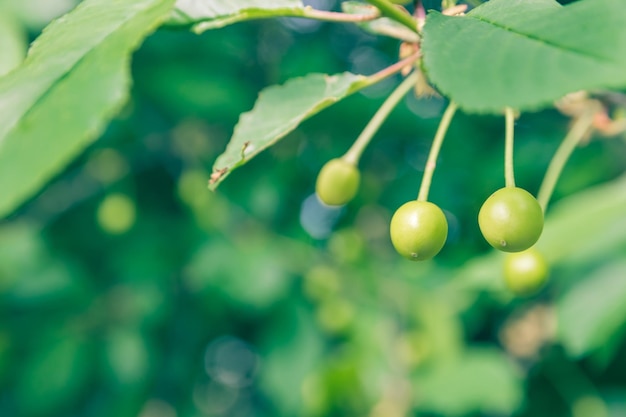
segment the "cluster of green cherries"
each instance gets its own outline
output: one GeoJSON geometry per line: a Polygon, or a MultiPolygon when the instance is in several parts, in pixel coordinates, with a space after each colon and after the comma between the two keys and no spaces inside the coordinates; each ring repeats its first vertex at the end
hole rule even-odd
{"type": "MultiPolygon", "coordinates": [[[[543,209],[536,198],[527,191],[514,185],[512,160],[514,113],[510,108],[505,110],[506,125],[505,172],[506,186],[496,191],[483,203],[478,216],[478,223],[483,236],[490,245],[507,254],[504,263],[504,282],[509,289],[519,295],[527,295],[537,292],[546,282],[549,271],[548,264],[541,253],[533,247],[541,235],[544,223],[543,209]]],[[[399,254],[410,260],[417,261],[429,260],[440,252],[447,240],[448,224],[444,212],[434,203],[426,201],[439,150],[450,122],[456,110],[456,105],[451,102],[443,116],[433,142],[417,199],[405,203],[396,210],[390,222],[390,236],[392,244],[399,254]]],[[[356,164],[364,148],[387,115],[405,93],[411,83],[409,76],[388,99],[345,155],[327,162],[320,171],[316,183],[316,192],[320,200],[327,205],[336,206],[347,204],[357,194],[361,176],[356,164]]]]}
{"type": "MultiPolygon", "coordinates": [[[[518,294],[528,294],[536,291],[544,284],[548,276],[549,267],[541,253],[532,247],[538,240],[543,229],[543,212],[537,200],[526,190],[516,187],[504,187],[493,193],[484,203],[479,212],[478,221],[481,232],[489,244],[499,250],[510,253],[505,259],[504,268],[505,283],[509,289],[518,294]]],[[[399,254],[410,260],[417,261],[429,260],[439,253],[446,242],[448,231],[448,224],[443,211],[434,202],[415,200],[404,203],[395,211],[390,224],[390,235],[393,246],[399,254]]],[[[338,157],[326,163],[320,172],[316,184],[316,191],[320,200],[327,205],[344,205],[354,197],[358,189],[360,175],[356,166],[338,157]]]]}

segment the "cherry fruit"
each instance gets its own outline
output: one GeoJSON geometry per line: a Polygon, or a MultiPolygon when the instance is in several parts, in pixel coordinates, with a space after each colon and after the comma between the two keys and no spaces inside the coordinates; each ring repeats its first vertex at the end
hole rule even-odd
{"type": "Polygon", "coordinates": [[[344,205],[355,197],[360,181],[360,174],[357,168],[352,164],[340,158],[336,158],[329,161],[322,167],[316,181],[316,192],[319,198],[323,203],[333,206],[344,205]]]}
{"type": "Polygon", "coordinates": [[[505,187],[494,192],[484,203],[479,212],[478,220],[481,232],[491,246],[505,252],[519,252],[529,248],[537,242],[543,229],[543,212],[537,200],[525,190],[517,187],[505,187]]]}
{"type": "Polygon", "coordinates": [[[507,288],[517,295],[531,295],[539,291],[545,284],[549,275],[549,267],[547,262],[542,254],[533,247],[522,252],[507,254],[504,264],[504,277],[507,288]]]}
{"type": "Polygon", "coordinates": [[[448,225],[443,211],[433,203],[422,201],[413,201],[403,204],[393,215],[390,226],[390,232],[392,243],[398,253],[411,260],[418,261],[431,259],[441,250],[445,243],[447,237],[448,225]]]}

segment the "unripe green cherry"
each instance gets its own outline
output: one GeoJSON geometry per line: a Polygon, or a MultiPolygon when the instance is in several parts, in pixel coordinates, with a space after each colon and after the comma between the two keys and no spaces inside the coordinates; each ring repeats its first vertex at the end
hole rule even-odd
{"type": "Polygon", "coordinates": [[[537,242],[543,229],[543,212],[537,200],[525,190],[517,187],[505,187],[494,192],[483,204],[479,212],[478,220],[481,232],[489,244],[495,248],[505,252],[519,252],[529,248],[537,242]]]}
{"type": "Polygon", "coordinates": [[[316,192],[320,200],[327,205],[344,205],[354,198],[358,189],[360,178],[360,174],[357,167],[350,163],[340,158],[336,158],[329,161],[322,167],[316,181],[316,192]]]}
{"type": "Polygon", "coordinates": [[[447,237],[448,227],[447,221],[443,212],[437,205],[424,201],[412,201],[406,203],[396,210],[392,218],[390,226],[390,234],[393,245],[399,254],[411,260],[417,261],[428,260],[435,256],[443,247],[447,237]]]}
{"type": "Polygon", "coordinates": [[[545,284],[549,275],[549,266],[543,255],[533,247],[522,252],[507,254],[504,263],[504,277],[507,288],[517,295],[531,295],[539,291],[545,284]]]}

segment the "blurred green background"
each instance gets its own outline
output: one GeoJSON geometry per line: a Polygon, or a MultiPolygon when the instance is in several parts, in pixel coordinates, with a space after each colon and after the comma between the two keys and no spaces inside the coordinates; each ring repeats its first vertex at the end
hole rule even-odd
{"type": "MultiPolygon", "coordinates": [[[[251,108],[260,89],[310,72],[371,74],[395,61],[398,42],[368,35],[355,26],[286,19],[238,24],[198,36],[183,31],[161,30],[148,39],[134,57],[132,99],[99,140],[26,205],[0,224],[0,416],[187,417],[216,416],[329,416],[616,417],[626,415],[626,178],[626,142],[623,138],[592,140],[574,154],[559,182],[539,247],[553,264],[550,284],[533,298],[515,299],[502,287],[502,256],[493,252],[480,235],[475,217],[483,200],[503,184],[503,118],[459,114],[453,122],[434,178],[431,199],[445,210],[450,225],[449,242],[433,262],[412,263],[395,254],[388,238],[388,223],[395,208],[415,198],[429,147],[445,101],[408,97],[393,113],[362,159],[363,184],[356,200],[340,210],[320,206],[313,193],[316,174],[325,161],[344,153],[399,79],[387,80],[324,111],[230,177],[214,194],[206,189],[212,163],[225,146],[240,113],[251,108]]],[[[521,116],[516,128],[516,172],[518,184],[535,194],[552,155],[568,128],[568,120],[553,109],[521,116]]],[[[10,50],[17,58],[48,22],[73,6],[73,0],[0,0],[0,44],[0,54],[8,67],[10,50]]],[[[319,0],[310,4],[326,10],[339,7],[333,0],[319,0]]]]}

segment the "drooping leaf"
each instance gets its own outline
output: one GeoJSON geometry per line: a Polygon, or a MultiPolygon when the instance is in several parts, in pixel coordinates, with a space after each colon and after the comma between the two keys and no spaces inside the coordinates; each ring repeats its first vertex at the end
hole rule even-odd
{"type": "MultiPolygon", "coordinates": [[[[416,32],[412,31],[405,26],[392,19],[386,17],[382,17],[374,20],[360,23],[358,25],[368,32],[378,35],[388,36],[400,39],[409,42],[419,42],[419,36],[416,32]]],[[[373,6],[359,2],[353,1],[346,1],[341,4],[342,12],[349,14],[367,15],[372,14],[373,10],[377,10],[373,6]]]]}
{"type": "Polygon", "coordinates": [[[292,79],[282,85],[269,87],[262,91],[252,110],[242,114],[225,152],[216,159],[210,188],[215,189],[220,182],[229,175],[231,171],[246,163],[253,157],[279,140],[292,131],[304,120],[336,102],[376,81],[374,77],[367,77],[346,72],[331,76],[324,74],[310,74],[304,77],[292,79]]]}
{"type": "Polygon", "coordinates": [[[168,14],[173,4],[173,0],[86,0],[70,13],[49,25],[33,45],[26,60],[20,67],[0,80],[0,188],[2,195],[0,202],[0,216],[5,215],[35,192],[102,131],[106,123],[126,100],[129,86],[129,55],[138,45],[168,14]]]}
{"type": "Polygon", "coordinates": [[[604,267],[596,271],[561,297],[557,302],[558,324],[558,334],[561,341],[569,353],[574,356],[581,356],[604,346],[626,323],[626,266],[626,262],[620,261],[604,267]]]}
{"type": "Polygon", "coordinates": [[[178,0],[167,24],[178,25],[192,25],[195,32],[200,33],[208,30],[223,27],[235,23],[247,20],[283,16],[303,16],[305,8],[301,0],[231,0],[227,1],[213,0],[178,0]]]}
{"type": "Polygon", "coordinates": [[[569,93],[579,90],[626,87],[626,31],[626,11],[621,0],[583,0],[563,7],[553,0],[492,0],[476,8],[465,16],[446,16],[436,12],[429,13],[423,33],[423,45],[424,65],[431,80],[437,88],[467,111],[483,113],[499,113],[506,106],[522,110],[536,110],[569,93]]]}

